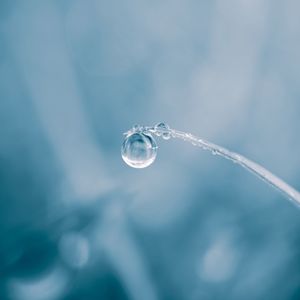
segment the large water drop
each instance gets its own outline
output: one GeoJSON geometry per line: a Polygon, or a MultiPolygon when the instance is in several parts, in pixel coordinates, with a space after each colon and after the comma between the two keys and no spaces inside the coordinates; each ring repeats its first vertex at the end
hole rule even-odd
{"type": "Polygon", "coordinates": [[[122,157],[126,164],[134,168],[143,168],[147,167],[153,163],[156,157],[157,153],[157,145],[155,141],[151,135],[140,132],[135,132],[127,135],[122,145],[121,151],[122,157]]]}

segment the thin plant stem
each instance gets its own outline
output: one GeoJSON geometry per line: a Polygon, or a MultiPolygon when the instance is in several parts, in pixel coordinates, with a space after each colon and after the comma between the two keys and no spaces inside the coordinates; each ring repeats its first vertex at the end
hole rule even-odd
{"type": "Polygon", "coordinates": [[[282,194],[299,207],[300,207],[300,193],[295,189],[284,181],[260,165],[241,155],[237,153],[230,151],[225,148],[198,137],[194,135],[173,129],[167,127],[162,129],[161,128],[157,129],[156,127],[140,127],[140,130],[146,133],[151,133],[159,136],[168,137],[164,139],[168,139],[170,137],[181,139],[210,152],[215,155],[218,155],[233,162],[234,163],[238,164],[255,175],[262,180],[281,192],[282,194]]]}

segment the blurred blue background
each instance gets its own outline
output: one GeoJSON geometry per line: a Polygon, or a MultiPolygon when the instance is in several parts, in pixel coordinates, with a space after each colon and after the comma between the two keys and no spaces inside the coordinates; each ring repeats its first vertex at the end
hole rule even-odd
{"type": "Polygon", "coordinates": [[[282,299],[300,299],[300,211],[274,190],[238,166],[178,140],[158,141],[160,149],[155,163],[147,169],[138,170],[129,168],[121,161],[120,148],[124,133],[134,124],[149,125],[165,120],[173,128],[188,131],[241,153],[266,167],[300,190],[300,101],[300,1],[246,0],[181,1],[99,0],[22,1],[0,0],[0,300],[88,300],[96,299],[115,300],[282,299]]]}

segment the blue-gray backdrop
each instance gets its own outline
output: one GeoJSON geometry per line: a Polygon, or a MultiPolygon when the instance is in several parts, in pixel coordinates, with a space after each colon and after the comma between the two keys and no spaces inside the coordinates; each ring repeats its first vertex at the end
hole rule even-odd
{"type": "Polygon", "coordinates": [[[150,168],[139,170],[131,169],[121,160],[120,149],[124,132],[134,124],[151,125],[163,120],[174,128],[191,132],[241,153],[265,166],[300,190],[300,54],[300,2],[296,0],[277,1],[271,0],[184,0],[143,1],[139,0],[93,0],[21,1],[1,0],[0,7],[0,300],[56,300],[131,299],[135,300],[266,299],[300,299],[300,211],[274,190],[238,166],[178,140],[158,141],[160,147],[156,161],[150,168]]]}

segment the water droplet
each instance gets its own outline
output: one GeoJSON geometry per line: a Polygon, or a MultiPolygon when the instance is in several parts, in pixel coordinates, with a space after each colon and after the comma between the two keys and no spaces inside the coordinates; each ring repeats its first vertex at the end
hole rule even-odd
{"type": "Polygon", "coordinates": [[[169,125],[165,123],[161,122],[155,125],[155,132],[157,136],[162,136],[163,138],[163,139],[167,140],[171,138],[171,134],[169,125]]]}
{"type": "Polygon", "coordinates": [[[155,141],[153,137],[149,134],[138,132],[134,132],[136,133],[129,134],[125,139],[122,145],[121,151],[122,157],[126,164],[134,168],[143,168],[147,167],[153,163],[156,157],[157,153],[157,146],[155,141]]]}
{"type": "Polygon", "coordinates": [[[171,134],[169,133],[163,133],[163,136],[162,134],[163,139],[168,140],[171,138],[171,134]]]}
{"type": "Polygon", "coordinates": [[[137,131],[135,132],[140,131],[141,126],[137,124],[136,123],[133,127],[133,131],[137,131]]]}
{"type": "Polygon", "coordinates": [[[168,124],[161,122],[155,125],[155,129],[160,130],[168,130],[166,131],[170,130],[170,128],[168,124]]]}

